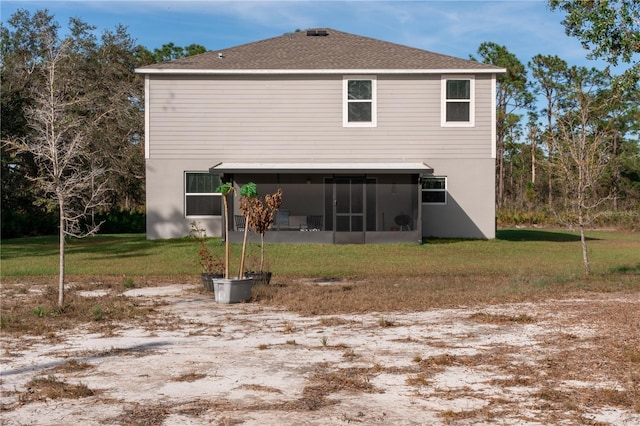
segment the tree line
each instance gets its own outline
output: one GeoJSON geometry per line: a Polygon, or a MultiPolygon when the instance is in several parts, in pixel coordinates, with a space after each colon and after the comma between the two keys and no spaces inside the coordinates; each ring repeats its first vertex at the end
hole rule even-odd
{"type": "MultiPolygon", "coordinates": [[[[135,43],[123,25],[96,35],[96,28],[78,19],[71,19],[65,32],[46,9],[32,14],[22,9],[3,22],[0,31],[2,175],[2,237],[58,233],[58,210],[61,200],[72,206],[68,219],[77,218],[76,225],[90,229],[109,217],[103,228],[114,231],[143,230],[125,228],[132,213],[144,217],[144,81],[133,72],[136,67],[206,52],[205,47],[195,44],[183,47],[168,43],[153,51],[135,43]],[[57,137],[69,144],[75,139],[73,155],[59,157],[58,169],[53,170],[46,144],[57,137]],[[81,191],[63,200],[60,183],[74,176],[81,191]],[[43,152],[38,153],[23,144],[39,140],[43,152]],[[107,227],[120,222],[120,229],[107,227]]],[[[560,57],[540,54],[524,63],[505,47],[491,42],[482,43],[471,58],[503,67],[508,71],[497,79],[496,196],[499,220],[509,223],[554,222],[588,226],[604,213],[620,218],[629,216],[635,227],[640,221],[636,215],[640,208],[639,100],[637,55],[640,51],[639,3],[631,1],[585,3],[551,0],[549,6],[565,14],[564,24],[568,35],[578,37],[593,57],[601,57],[613,64],[631,64],[623,76],[610,75],[609,71],[570,65],[560,57]]]]}
{"type": "Polygon", "coordinates": [[[105,31],[98,37],[95,33],[96,28],[77,18],[71,18],[65,32],[47,9],[32,13],[20,9],[0,27],[1,48],[0,52],[2,169],[2,237],[57,233],[60,227],[58,220],[60,203],[65,203],[68,232],[88,231],[107,219],[103,229],[119,232],[144,232],[145,169],[144,162],[144,81],[134,71],[136,67],[206,52],[206,48],[197,44],[182,47],[169,43],[151,51],[135,43],[123,25],[105,31]]]}
{"type": "Polygon", "coordinates": [[[496,200],[498,209],[506,216],[511,212],[535,212],[556,218],[567,213],[567,204],[576,193],[577,180],[589,173],[596,173],[585,187],[590,193],[584,203],[598,204],[597,214],[607,211],[637,211],[640,206],[640,164],[638,140],[640,129],[640,93],[636,79],[628,81],[626,76],[612,76],[609,71],[572,65],[555,55],[536,55],[525,65],[505,47],[489,42],[481,45],[477,52],[481,61],[504,67],[508,72],[497,77],[496,114],[496,200]]]}
{"type": "Polygon", "coordinates": [[[614,223],[638,228],[640,205],[640,90],[638,84],[640,77],[640,3],[627,0],[607,2],[575,2],[567,0],[550,0],[549,6],[566,14],[563,22],[567,35],[578,37],[591,59],[601,58],[613,65],[627,64],[621,75],[611,75],[610,68],[598,69],[571,65],[558,56],[538,54],[525,65],[504,47],[491,43],[483,43],[478,50],[480,60],[506,68],[506,74],[497,77],[496,196],[499,218],[511,223],[554,222],[567,223],[582,228],[602,221],[604,216],[614,223]]]}

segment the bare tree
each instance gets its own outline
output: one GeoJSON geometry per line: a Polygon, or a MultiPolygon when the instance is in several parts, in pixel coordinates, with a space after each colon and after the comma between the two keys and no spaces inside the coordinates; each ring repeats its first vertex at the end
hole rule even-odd
{"type": "Polygon", "coordinates": [[[556,156],[554,164],[557,184],[564,192],[566,213],[565,218],[568,224],[579,227],[585,273],[590,274],[590,266],[585,233],[585,228],[592,224],[598,215],[598,207],[610,198],[610,194],[602,185],[611,157],[610,143],[613,135],[611,125],[601,120],[616,101],[609,96],[605,97],[604,93],[612,94],[601,89],[606,86],[602,74],[596,71],[573,66],[567,70],[567,79],[569,94],[555,118],[556,128],[555,138],[556,156]]]}
{"type": "MultiPolygon", "coordinates": [[[[99,128],[95,126],[86,138],[95,157],[96,167],[108,168],[109,210],[139,210],[144,204],[144,82],[133,70],[143,63],[136,55],[141,49],[122,26],[103,31],[98,38],[96,28],[77,18],[71,18],[66,26],[62,27],[46,9],[32,13],[21,9],[0,24],[0,112],[2,125],[0,131],[2,140],[28,137],[33,131],[27,122],[26,110],[34,105],[33,87],[44,88],[42,66],[46,62],[49,38],[57,40],[63,29],[72,43],[66,50],[69,56],[58,64],[57,78],[65,77],[77,93],[82,93],[84,99],[74,111],[87,117],[101,116],[99,128]]],[[[57,217],[43,193],[27,177],[37,175],[37,167],[29,153],[17,154],[3,144],[0,179],[1,183],[3,237],[56,232],[57,217]],[[26,219],[33,218],[27,226],[26,219]]],[[[97,209],[95,214],[105,217],[107,210],[97,209]]]]}
{"type": "Polygon", "coordinates": [[[244,198],[239,207],[248,220],[247,225],[259,235],[261,240],[260,245],[261,256],[260,257],[260,268],[259,272],[264,272],[265,258],[265,233],[274,222],[277,213],[282,203],[282,190],[279,188],[274,194],[265,194],[264,201],[259,197],[244,198]]]}
{"type": "Polygon", "coordinates": [[[51,204],[57,208],[59,217],[59,285],[58,306],[63,309],[65,292],[65,240],[66,236],[81,237],[94,234],[100,225],[87,226],[84,220],[89,212],[96,207],[103,205],[106,188],[103,179],[105,172],[88,149],[87,136],[100,121],[101,117],[90,114],[92,108],[74,80],[80,78],[74,68],[73,56],[70,52],[72,41],[68,39],[60,41],[53,34],[44,32],[41,36],[46,48],[42,63],[34,68],[34,73],[42,73],[42,78],[33,88],[33,102],[25,111],[26,120],[32,132],[24,137],[4,141],[13,151],[32,154],[38,167],[38,174],[30,178],[43,190],[51,204]]]}

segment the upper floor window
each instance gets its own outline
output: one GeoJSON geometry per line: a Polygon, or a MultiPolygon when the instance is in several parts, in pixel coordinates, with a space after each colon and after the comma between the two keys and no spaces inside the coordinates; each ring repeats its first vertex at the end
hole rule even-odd
{"type": "Polygon", "coordinates": [[[373,76],[351,76],[343,78],[343,90],[344,94],[343,109],[343,125],[346,127],[374,127],[377,125],[376,110],[376,78],[373,76]]]}
{"type": "Polygon", "coordinates": [[[472,77],[462,77],[448,76],[442,78],[442,126],[461,127],[470,127],[474,126],[474,118],[475,112],[474,103],[475,81],[472,77]]]}
{"type": "Polygon", "coordinates": [[[447,190],[446,177],[426,177],[422,179],[422,204],[446,204],[447,200],[447,190]]]}
{"type": "Polygon", "coordinates": [[[207,172],[185,172],[185,216],[220,216],[222,213],[222,201],[221,194],[214,191],[220,184],[219,176],[211,174],[207,172]]]}

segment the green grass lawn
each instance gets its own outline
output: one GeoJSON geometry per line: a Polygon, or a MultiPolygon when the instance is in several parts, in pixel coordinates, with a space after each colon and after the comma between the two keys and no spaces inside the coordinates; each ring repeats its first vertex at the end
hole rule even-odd
{"type": "MultiPolygon", "coordinates": [[[[422,244],[349,245],[273,244],[266,248],[273,274],[272,285],[254,287],[252,300],[309,315],[354,312],[384,312],[485,304],[543,300],[549,298],[582,297],[587,293],[640,292],[640,235],[632,232],[588,232],[592,272],[591,276],[584,276],[579,237],[576,233],[544,230],[500,230],[496,240],[429,240],[422,244]],[[317,285],[331,277],[333,285],[317,285]]],[[[198,245],[190,239],[147,241],[143,235],[107,235],[69,241],[67,248],[67,276],[76,289],[106,287],[123,291],[126,284],[140,286],[173,283],[199,283],[198,245]]],[[[19,299],[12,300],[11,294],[24,293],[30,285],[46,284],[48,301],[38,302],[54,306],[58,268],[57,238],[53,237],[38,237],[2,241],[1,262],[3,289],[3,307],[13,302],[15,310],[27,309],[26,313],[14,313],[12,318],[29,317],[32,306],[23,307],[19,299]]],[[[211,239],[207,242],[222,256],[224,248],[220,239],[211,239]]],[[[237,269],[240,246],[233,244],[232,271],[237,269]]],[[[249,248],[250,257],[258,253],[258,245],[249,248]]],[[[81,298],[75,297],[73,303],[82,305],[81,298]]]]}
{"type": "MultiPolygon", "coordinates": [[[[376,245],[322,245],[272,244],[266,248],[271,270],[277,275],[316,277],[384,277],[388,276],[411,277],[430,275],[535,277],[546,278],[571,276],[583,273],[580,244],[577,234],[561,231],[521,230],[500,230],[496,240],[427,240],[424,245],[402,244],[376,245]]],[[[158,276],[196,275],[200,272],[197,255],[198,247],[193,241],[186,239],[147,241],[143,235],[104,235],[68,241],[66,262],[68,275],[113,275],[158,276]]],[[[35,237],[1,241],[1,277],[57,275],[58,270],[57,237],[35,237]]],[[[590,232],[588,245],[594,274],[606,274],[613,271],[638,271],[640,267],[640,237],[638,233],[620,232],[590,232]]],[[[209,244],[222,256],[224,250],[223,243],[218,239],[210,239],[209,244]]],[[[240,245],[233,245],[232,267],[237,264],[240,245]]],[[[254,254],[258,252],[258,245],[252,245],[249,250],[254,254]]]]}

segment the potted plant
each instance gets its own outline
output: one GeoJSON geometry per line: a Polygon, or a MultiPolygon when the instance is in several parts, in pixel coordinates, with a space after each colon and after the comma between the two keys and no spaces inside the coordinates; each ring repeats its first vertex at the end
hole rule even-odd
{"type": "Polygon", "coordinates": [[[250,198],[245,198],[241,204],[240,209],[247,218],[247,227],[249,227],[255,232],[260,235],[260,261],[258,270],[247,271],[246,276],[252,277],[255,281],[267,284],[270,282],[271,272],[265,270],[265,245],[264,240],[266,231],[271,227],[275,219],[276,214],[282,203],[282,190],[278,189],[275,193],[265,195],[264,202],[259,198],[254,197],[250,198]]]}
{"type": "MultiPolygon", "coordinates": [[[[215,300],[219,303],[236,303],[250,300],[252,280],[248,278],[244,278],[241,272],[244,267],[244,258],[246,249],[247,227],[245,227],[245,231],[240,262],[240,268],[237,277],[231,277],[229,272],[230,258],[229,225],[228,227],[228,221],[224,227],[225,247],[224,278],[214,279],[215,300]]],[[[220,185],[216,190],[222,195],[225,214],[227,219],[232,217],[228,198],[235,190],[231,182],[227,182],[220,185]]],[[[256,187],[255,183],[251,182],[241,187],[240,193],[243,198],[251,198],[256,196],[256,187]]]]}
{"type": "Polygon", "coordinates": [[[207,291],[214,291],[214,278],[223,278],[224,263],[220,256],[207,244],[207,237],[206,230],[196,221],[190,222],[190,227],[191,227],[189,236],[198,243],[198,252],[199,262],[202,268],[201,278],[203,285],[207,291]]]}

